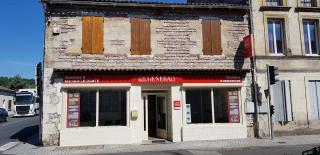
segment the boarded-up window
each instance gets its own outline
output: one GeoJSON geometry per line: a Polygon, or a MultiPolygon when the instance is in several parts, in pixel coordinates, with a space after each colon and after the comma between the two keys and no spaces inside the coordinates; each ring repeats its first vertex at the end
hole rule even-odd
{"type": "Polygon", "coordinates": [[[134,55],[147,55],[151,54],[151,43],[150,24],[150,19],[135,18],[131,18],[131,54],[134,55]]]}
{"type": "Polygon", "coordinates": [[[204,20],[202,21],[203,37],[203,54],[206,55],[220,55],[222,54],[221,43],[221,25],[219,20],[204,20]]]}
{"type": "Polygon", "coordinates": [[[102,17],[91,17],[87,16],[89,17],[83,17],[82,20],[82,53],[85,54],[103,54],[104,48],[104,24],[104,18],[102,17]]]}

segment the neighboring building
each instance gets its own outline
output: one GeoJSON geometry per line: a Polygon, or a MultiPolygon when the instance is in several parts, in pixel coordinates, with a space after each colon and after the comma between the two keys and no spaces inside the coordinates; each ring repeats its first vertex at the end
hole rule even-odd
{"type": "Polygon", "coordinates": [[[250,62],[242,57],[242,38],[249,34],[248,19],[249,6],[245,4],[180,4],[120,1],[82,0],[41,0],[44,6],[46,18],[44,72],[42,138],[44,145],[57,145],[64,146],[77,145],[122,144],[142,143],[152,137],[162,138],[174,142],[184,141],[246,138],[252,135],[252,120],[245,115],[244,103],[251,102],[251,86],[250,62]]]}
{"type": "MultiPolygon", "coordinates": [[[[320,76],[319,35],[320,1],[312,0],[252,0],[254,40],[255,45],[254,49],[256,57],[257,71],[257,82],[260,88],[260,97],[262,102],[260,104],[265,105],[267,101],[264,92],[267,88],[266,71],[266,64],[277,66],[279,69],[279,79],[284,80],[273,87],[273,98],[272,102],[275,106],[274,125],[275,135],[305,134],[320,133],[320,76]]],[[[268,121],[267,114],[260,114],[259,121],[260,135],[264,136],[268,135],[268,121]]]]}
{"type": "Polygon", "coordinates": [[[9,115],[14,113],[13,111],[14,107],[15,97],[15,91],[4,87],[0,86],[0,107],[5,108],[8,112],[9,115]]]}

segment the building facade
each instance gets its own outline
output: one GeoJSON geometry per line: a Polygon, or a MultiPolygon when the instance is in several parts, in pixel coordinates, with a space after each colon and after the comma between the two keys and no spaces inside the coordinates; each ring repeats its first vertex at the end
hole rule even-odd
{"type": "Polygon", "coordinates": [[[242,38],[249,34],[248,17],[249,6],[245,4],[183,4],[105,1],[42,0],[46,16],[44,75],[43,109],[41,134],[44,145],[57,145],[64,146],[110,144],[123,144],[142,143],[155,137],[175,142],[183,141],[246,138],[252,135],[252,125],[251,116],[245,114],[245,102],[251,102],[251,86],[250,62],[242,57],[242,38]]]}
{"type": "Polygon", "coordinates": [[[4,87],[0,86],[0,103],[1,101],[0,107],[4,108],[8,111],[8,115],[9,113],[10,115],[14,113],[14,109],[15,97],[15,91],[12,90],[4,87]]]}
{"type": "MultiPolygon", "coordinates": [[[[319,24],[320,14],[319,9],[320,1],[312,0],[260,0],[258,1],[252,0],[252,15],[254,39],[255,44],[254,49],[256,57],[257,75],[257,81],[260,92],[259,97],[261,102],[258,104],[262,106],[267,104],[266,94],[263,91],[267,89],[266,68],[267,64],[279,67],[279,79],[282,80],[272,87],[272,92],[273,98],[271,102],[275,107],[275,115],[273,116],[274,132],[276,136],[279,135],[305,134],[319,133],[320,125],[320,105],[320,73],[319,40],[319,24]]],[[[260,136],[266,136],[269,134],[268,129],[268,114],[261,114],[259,117],[259,122],[260,136]]]]}

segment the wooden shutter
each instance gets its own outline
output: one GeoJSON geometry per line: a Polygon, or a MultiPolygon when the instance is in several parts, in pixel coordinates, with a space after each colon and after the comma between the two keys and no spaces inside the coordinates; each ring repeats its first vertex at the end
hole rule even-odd
{"type": "Polygon", "coordinates": [[[140,53],[139,48],[140,50],[140,26],[139,22],[140,23],[138,18],[131,18],[131,54],[134,55],[139,55],[140,53]]]}
{"type": "Polygon", "coordinates": [[[104,48],[104,21],[103,17],[92,17],[92,54],[103,54],[104,48]]]}
{"type": "Polygon", "coordinates": [[[140,19],[140,54],[143,55],[147,55],[151,54],[151,42],[150,25],[150,19],[140,19]]]}
{"type": "Polygon", "coordinates": [[[103,54],[104,48],[104,25],[103,27],[104,18],[102,17],[83,17],[82,20],[82,53],[85,54],[103,54]]]}
{"type": "Polygon", "coordinates": [[[83,17],[82,20],[82,53],[85,54],[90,54],[91,52],[92,43],[91,42],[91,29],[92,31],[91,24],[91,17],[83,17]]]}
{"type": "Polygon", "coordinates": [[[203,54],[206,55],[220,55],[222,54],[221,45],[221,25],[219,20],[204,20],[202,21],[203,35],[203,54]]]}
{"type": "Polygon", "coordinates": [[[211,31],[211,24],[210,20],[204,20],[202,21],[202,25],[203,41],[203,54],[206,55],[211,55],[212,48],[211,43],[212,38],[211,31]]]}
{"type": "Polygon", "coordinates": [[[211,32],[212,38],[211,36],[212,46],[212,55],[220,55],[222,54],[221,43],[221,25],[219,20],[211,20],[211,32]]]}

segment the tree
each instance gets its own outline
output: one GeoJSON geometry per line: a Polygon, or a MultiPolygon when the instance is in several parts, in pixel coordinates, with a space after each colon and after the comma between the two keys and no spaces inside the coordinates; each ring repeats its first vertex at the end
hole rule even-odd
{"type": "Polygon", "coordinates": [[[23,89],[25,85],[25,83],[21,77],[20,75],[17,75],[13,77],[10,81],[10,86],[9,88],[13,90],[23,89]]]}

